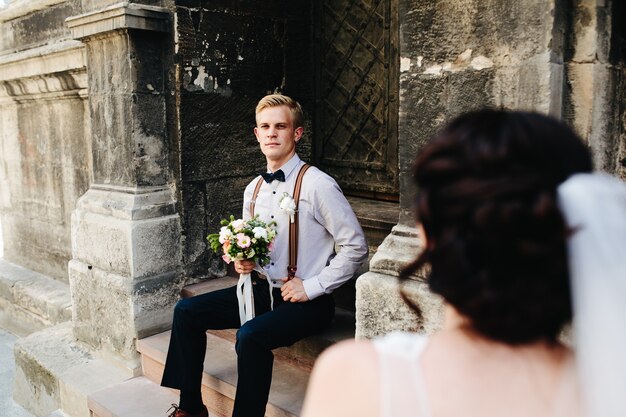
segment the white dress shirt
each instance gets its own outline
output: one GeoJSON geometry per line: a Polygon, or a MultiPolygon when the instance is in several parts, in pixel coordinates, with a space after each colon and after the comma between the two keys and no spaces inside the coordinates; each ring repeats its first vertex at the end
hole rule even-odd
{"type": "MultiPolygon", "coordinates": [[[[302,279],[307,297],[311,300],[323,294],[328,294],[352,277],[368,255],[368,247],[362,230],[353,211],[337,183],[329,176],[315,167],[310,167],[303,178],[298,209],[299,238],[296,276],[302,279]],[[339,250],[335,253],[335,244],[339,250]]],[[[285,182],[275,181],[269,184],[264,181],[257,196],[254,211],[265,222],[276,221],[277,234],[270,257],[271,262],[263,267],[262,272],[269,277],[272,286],[279,287],[283,285],[279,279],[287,276],[287,268],[289,261],[289,233],[290,215],[279,207],[284,192],[293,198],[294,186],[299,169],[304,163],[296,154],[280,168],[285,173],[285,182]]],[[[243,219],[250,219],[250,204],[255,186],[259,180],[260,176],[249,183],[244,192],[243,219]]]]}

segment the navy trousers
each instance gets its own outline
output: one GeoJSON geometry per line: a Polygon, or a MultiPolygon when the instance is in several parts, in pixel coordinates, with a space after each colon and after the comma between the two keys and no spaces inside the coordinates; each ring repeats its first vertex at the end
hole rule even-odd
{"type": "Polygon", "coordinates": [[[256,317],[240,327],[236,287],[228,288],[190,298],[180,300],[175,307],[169,348],[161,385],[172,388],[192,390],[200,392],[204,358],[207,344],[206,333],[207,329],[219,329],[238,328],[236,344],[238,379],[233,413],[233,417],[264,417],[272,376],[273,356],[272,349],[290,345],[303,338],[323,331],[330,323],[334,315],[334,301],[331,295],[323,295],[311,301],[300,303],[283,302],[279,289],[273,289],[274,309],[270,310],[269,286],[266,281],[253,275],[253,288],[256,317]]]}

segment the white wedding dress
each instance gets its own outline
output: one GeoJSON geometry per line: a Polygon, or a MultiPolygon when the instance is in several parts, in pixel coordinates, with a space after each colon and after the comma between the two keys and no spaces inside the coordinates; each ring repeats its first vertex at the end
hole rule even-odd
{"type": "MultiPolygon", "coordinates": [[[[379,363],[380,383],[380,417],[433,417],[420,365],[420,357],[428,343],[428,337],[414,333],[394,332],[382,338],[373,340],[379,363]]],[[[576,388],[574,363],[570,361],[565,366],[561,375],[556,397],[551,399],[552,404],[551,411],[546,417],[578,417],[576,403],[576,388]]],[[[450,390],[461,389],[462,383],[452,384],[450,390]]]]}

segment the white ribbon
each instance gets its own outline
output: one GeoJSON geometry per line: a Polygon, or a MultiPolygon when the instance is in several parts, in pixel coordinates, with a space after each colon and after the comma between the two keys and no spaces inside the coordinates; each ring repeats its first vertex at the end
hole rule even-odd
{"type": "Polygon", "coordinates": [[[239,313],[241,325],[255,317],[254,316],[254,307],[252,285],[251,274],[240,274],[239,280],[237,284],[237,296],[239,308],[239,313]]]}

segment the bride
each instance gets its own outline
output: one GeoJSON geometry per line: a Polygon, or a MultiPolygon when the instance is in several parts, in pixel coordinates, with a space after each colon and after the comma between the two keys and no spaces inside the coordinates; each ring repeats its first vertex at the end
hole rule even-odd
{"type": "MultiPolygon", "coordinates": [[[[625,300],[592,287],[600,280],[609,288],[622,284],[621,295],[626,294],[626,186],[611,177],[592,174],[590,152],[566,125],[549,117],[533,113],[483,110],[463,115],[452,122],[420,151],[413,172],[418,193],[415,203],[417,221],[425,250],[400,274],[405,278],[423,266],[431,266],[428,281],[431,291],[442,296],[446,304],[443,329],[431,337],[406,333],[394,333],[378,340],[339,343],[323,354],[314,369],[303,410],[303,417],[376,416],[388,417],[411,416],[430,417],[625,416],[626,369],[619,363],[626,350],[623,321],[626,317],[625,300]],[[578,384],[576,360],[571,349],[560,341],[561,328],[572,319],[571,282],[574,287],[574,307],[584,315],[575,325],[582,384],[578,384]],[[611,337],[597,344],[598,323],[619,323],[609,331],[611,337]]],[[[418,306],[402,293],[404,300],[419,313],[418,306]]]]}

